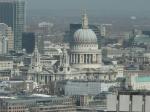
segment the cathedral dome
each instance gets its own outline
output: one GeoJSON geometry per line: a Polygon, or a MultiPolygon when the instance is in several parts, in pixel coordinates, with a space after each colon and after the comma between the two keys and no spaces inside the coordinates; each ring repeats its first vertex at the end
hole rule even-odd
{"type": "Polygon", "coordinates": [[[97,37],[94,31],[88,28],[88,19],[86,14],[84,14],[82,20],[82,28],[78,30],[74,33],[73,42],[78,43],[97,43],[97,37]]]}
{"type": "Polygon", "coordinates": [[[97,43],[97,38],[95,33],[90,29],[80,29],[76,31],[74,35],[73,41],[79,43],[97,43]]]}

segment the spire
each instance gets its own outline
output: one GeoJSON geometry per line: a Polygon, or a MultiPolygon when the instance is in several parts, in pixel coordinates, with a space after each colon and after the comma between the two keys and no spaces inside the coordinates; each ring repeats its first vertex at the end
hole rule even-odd
{"type": "Polygon", "coordinates": [[[82,28],[84,29],[88,29],[88,18],[86,12],[86,11],[85,9],[82,19],[82,28]]]}
{"type": "Polygon", "coordinates": [[[35,42],[34,51],[38,51],[38,40],[39,39],[35,38],[35,42]]]}
{"type": "Polygon", "coordinates": [[[37,42],[35,42],[35,47],[34,49],[37,53],[38,51],[38,47],[37,42]]]}
{"type": "Polygon", "coordinates": [[[38,46],[38,42],[37,37],[35,40],[35,44],[33,54],[34,56],[38,56],[39,55],[38,46]]]}

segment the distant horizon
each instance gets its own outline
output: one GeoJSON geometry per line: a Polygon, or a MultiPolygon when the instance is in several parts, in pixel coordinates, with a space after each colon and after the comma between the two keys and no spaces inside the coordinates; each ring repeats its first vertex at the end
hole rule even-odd
{"type": "MultiPolygon", "coordinates": [[[[111,17],[109,16],[116,17],[114,16],[119,17],[129,17],[133,16],[146,18],[144,17],[150,17],[150,12],[148,11],[140,11],[142,12],[136,11],[127,11],[123,12],[123,13],[118,11],[112,10],[111,12],[106,10],[103,12],[99,12],[101,11],[94,9],[96,10],[94,10],[90,9],[92,10],[87,10],[87,14],[90,16],[103,17],[111,17]]],[[[27,9],[27,15],[41,15],[45,16],[49,15],[50,17],[50,15],[57,16],[64,16],[68,17],[68,16],[72,17],[77,16],[81,16],[82,12],[82,10],[78,9],[73,9],[69,10],[65,9],[61,10],[63,9],[27,9]]]]}
{"type": "Polygon", "coordinates": [[[133,11],[150,11],[150,6],[149,8],[150,0],[60,0],[62,1],[58,0],[25,0],[27,1],[27,5],[29,9],[60,9],[79,9],[77,10],[85,9],[94,10],[92,9],[101,10],[110,10],[133,11]]]}
{"type": "Polygon", "coordinates": [[[64,10],[64,15],[66,15],[68,14],[72,16],[73,15],[77,16],[77,15],[81,14],[82,10],[85,9],[86,9],[88,13],[92,15],[103,16],[113,16],[117,15],[124,16],[122,15],[137,16],[150,16],[150,10],[149,3],[150,5],[150,0],[27,0],[27,8],[26,8],[28,12],[31,11],[40,11],[39,13],[43,11],[45,14],[45,15],[50,12],[47,11],[56,11],[56,13],[61,13],[55,15],[63,15],[61,14],[64,10]]]}

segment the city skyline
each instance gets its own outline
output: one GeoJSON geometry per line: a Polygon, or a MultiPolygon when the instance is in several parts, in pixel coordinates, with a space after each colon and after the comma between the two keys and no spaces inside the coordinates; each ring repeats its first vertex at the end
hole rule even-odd
{"type": "Polygon", "coordinates": [[[150,38],[150,9],[149,7],[150,1],[146,0],[92,0],[0,0],[0,112],[82,112],[150,112],[150,38]]]}

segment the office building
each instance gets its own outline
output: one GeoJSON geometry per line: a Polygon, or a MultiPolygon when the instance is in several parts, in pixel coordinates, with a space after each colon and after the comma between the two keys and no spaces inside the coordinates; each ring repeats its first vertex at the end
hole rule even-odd
{"type": "Polygon", "coordinates": [[[39,29],[39,33],[43,35],[49,35],[53,26],[53,23],[46,22],[42,22],[38,24],[39,29]]]}
{"type": "Polygon", "coordinates": [[[0,0],[0,22],[3,23],[7,24],[10,28],[11,26],[14,33],[14,46],[15,50],[21,50],[22,48],[22,33],[24,29],[24,25],[25,11],[25,1],[23,0],[0,0]]]}
{"type": "Polygon", "coordinates": [[[101,36],[104,37],[108,37],[106,38],[110,37],[110,36],[112,32],[112,24],[101,24],[100,26],[101,36]]]}
{"type": "Polygon", "coordinates": [[[35,43],[35,34],[31,32],[24,32],[22,38],[22,48],[26,50],[27,53],[32,53],[34,51],[35,43]]]}
{"type": "Polygon", "coordinates": [[[7,99],[0,98],[0,112],[76,112],[75,102],[72,98],[68,97],[55,97],[47,95],[39,94],[32,94],[32,95],[20,97],[18,96],[15,97],[17,98],[12,97],[8,97],[7,99]]]}
{"type": "Polygon", "coordinates": [[[9,58],[8,58],[1,56],[0,59],[0,70],[12,70],[13,68],[13,60],[12,60],[9,58]]]}
{"type": "Polygon", "coordinates": [[[130,92],[119,92],[116,94],[111,94],[107,96],[107,111],[105,112],[149,112],[150,108],[149,106],[150,98],[150,93],[148,92],[136,92],[132,91],[134,92],[128,91],[130,92]]]}
{"type": "Polygon", "coordinates": [[[7,52],[7,42],[8,44],[7,38],[0,34],[0,54],[6,54],[7,52]]]}
{"type": "Polygon", "coordinates": [[[0,36],[1,34],[0,39],[1,39],[0,43],[1,41],[0,54],[5,54],[9,52],[7,51],[11,51],[14,50],[14,35],[11,27],[7,27],[9,26],[4,23],[0,23],[0,36]]]}
{"type": "Polygon", "coordinates": [[[8,27],[7,31],[8,43],[8,51],[13,51],[14,49],[14,34],[11,27],[8,27]]]}

